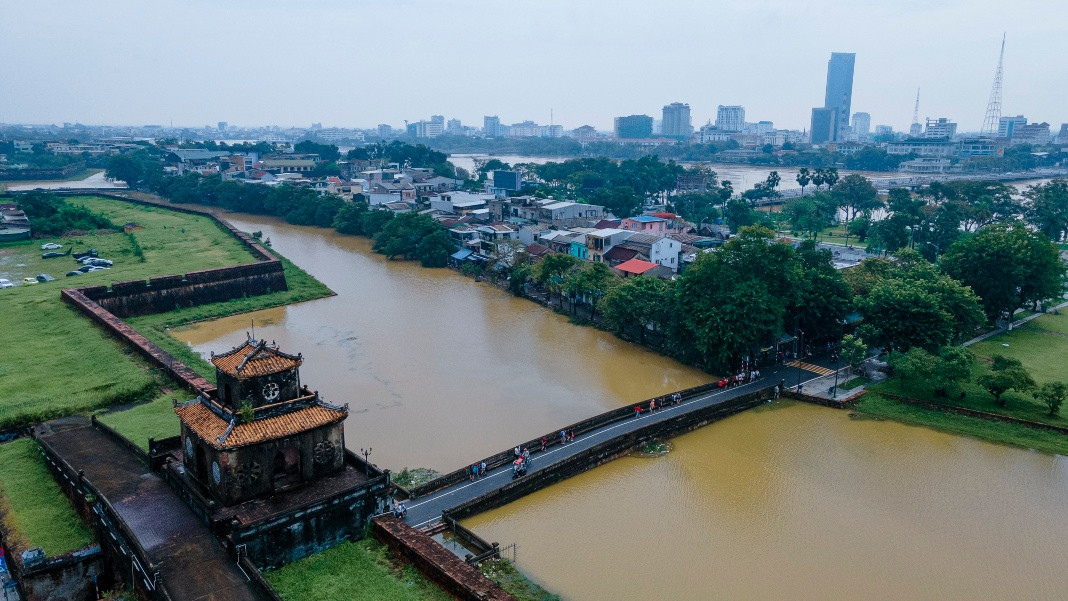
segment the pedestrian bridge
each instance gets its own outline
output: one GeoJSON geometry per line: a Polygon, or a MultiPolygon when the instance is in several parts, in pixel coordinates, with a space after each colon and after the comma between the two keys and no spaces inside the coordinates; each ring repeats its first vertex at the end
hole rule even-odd
{"type": "Polygon", "coordinates": [[[642,409],[640,417],[635,417],[634,405],[618,408],[545,434],[546,448],[542,450],[541,436],[519,444],[531,451],[531,465],[526,475],[513,480],[512,465],[515,457],[513,448],[470,463],[464,467],[411,490],[405,521],[415,528],[430,530],[447,518],[460,519],[504,504],[626,454],[654,439],[675,436],[768,401],[774,396],[774,388],[782,382],[793,386],[833,372],[831,368],[814,361],[792,363],[769,370],[761,379],[729,388],[720,388],[715,382],[636,403],[642,409]],[[471,465],[483,462],[488,466],[485,475],[471,481],[471,465]],[[575,432],[574,441],[561,442],[560,430],[575,432]],[[671,401],[674,394],[681,395],[678,402],[671,401]],[[655,404],[656,410],[649,411],[651,404],[655,404]]]}

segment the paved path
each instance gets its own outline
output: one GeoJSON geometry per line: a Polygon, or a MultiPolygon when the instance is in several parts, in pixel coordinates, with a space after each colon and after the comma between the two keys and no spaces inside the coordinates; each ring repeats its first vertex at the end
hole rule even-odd
{"type": "MultiPolygon", "coordinates": [[[[544,452],[531,450],[531,470],[538,470],[625,433],[682,414],[718,404],[744,394],[773,387],[784,379],[789,387],[795,387],[799,381],[804,383],[820,375],[828,367],[818,364],[825,362],[812,360],[797,367],[783,366],[762,372],[762,378],[758,381],[733,388],[706,393],[656,411],[651,415],[643,412],[641,418],[629,418],[577,436],[574,441],[563,445],[552,446],[544,452]]],[[[510,483],[512,474],[510,464],[490,471],[483,477],[473,481],[466,481],[408,501],[406,523],[417,528],[425,528],[441,521],[442,511],[456,506],[510,483]]]]}
{"type": "Polygon", "coordinates": [[[256,601],[262,598],[209,530],[171,489],[131,452],[97,429],[85,417],[75,416],[50,422],[39,428],[39,437],[46,442],[75,470],[80,470],[111,504],[133,532],[153,563],[159,566],[163,587],[174,601],[256,601]]]}
{"type": "Polygon", "coordinates": [[[1016,328],[1028,322],[1044,315],[1063,308],[1068,307],[1068,301],[1059,304],[1053,307],[1048,308],[1042,312],[1034,313],[1022,319],[1012,322],[1008,328],[999,328],[963,343],[963,346],[969,346],[1010,330],[1012,328],[1016,328]]]}

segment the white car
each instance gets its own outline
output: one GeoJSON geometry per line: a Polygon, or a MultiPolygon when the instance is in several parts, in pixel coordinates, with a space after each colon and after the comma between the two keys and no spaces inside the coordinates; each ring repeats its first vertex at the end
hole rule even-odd
{"type": "Polygon", "coordinates": [[[62,248],[62,245],[55,243],[50,242],[41,245],[41,250],[56,250],[62,248]]]}
{"type": "Polygon", "coordinates": [[[9,280],[4,278],[0,278],[0,289],[9,288],[13,288],[14,284],[9,280]]]}

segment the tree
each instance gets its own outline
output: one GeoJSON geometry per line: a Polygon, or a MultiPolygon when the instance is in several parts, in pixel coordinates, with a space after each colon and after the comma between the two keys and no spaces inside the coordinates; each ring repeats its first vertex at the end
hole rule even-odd
{"type": "Polygon", "coordinates": [[[589,198],[589,203],[605,207],[610,213],[618,218],[624,218],[634,216],[640,212],[643,202],[642,197],[635,193],[634,189],[629,186],[615,186],[609,189],[601,188],[595,191],[589,198]]]}
{"type": "Polygon", "coordinates": [[[799,169],[795,179],[801,187],[801,194],[803,197],[805,187],[812,182],[812,178],[809,170],[806,166],[799,169]]]}
{"type": "Polygon", "coordinates": [[[562,294],[565,274],[580,262],[577,258],[568,254],[558,253],[549,253],[537,262],[532,269],[532,273],[535,283],[545,287],[551,297],[554,294],[558,295],[562,294]]]}
{"type": "Polygon", "coordinates": [[[574,299],[580,299],[591,306],[591,320],[595,317],[600,300],[615,286],[619,284],[620,278],[604,263],[586,263],[578,267],[571,269],[565,278],[564,291],[574,299]]]}
{"type": "Polygon", "coordinates": [[[1065,266],[1057,248],[1044,233],[1032,231],[1021,223],[1008,223],[989,226],[954,243],[941,258],[940,265],[946,273],[972,288],[981,299],[988,319],[1010,318],[1015,310],[1054,297],[1062,292],[1065,280],[1065,266]]]}
{"type": "Polygon", "coordinates": [[[1028,222],[1055,242],[1061,242],[1068,234],[1068,180],[1059,179],[1042,184],[1029,186],[1023,195],[1029,202],[1026,215],[1028,222]]]}
{"type": "Polygon", "coordinates": [[[852,221],[858,212],[874,210],[883,206],[875,188],[867,178],[856,174],[850,174],[836,183],[830,190],[830,194],[836,200],[836,205],[847,209],[847,220],[852,221]]]}
{"type": "Polygon", "coordinates": [[[372,237],[376,234],[389,222],[394,218],[394,214],[388,210],[379,210],[368,211],[361,220],[362,229],[365,236],[372,237]]]}
{"type": "Polygon", "coordinates": [[[363,218],[368,213],[369,205],[365,202],[350,202],[343,205],[339,208],[335,216],[333,224],[333,228],[340,233],[352,235],[359,235],[364,233],[363,226],[363,218]]]}
{"type": "Polygon", "coordinates": [[[796,303],[788,307],[786,322],[795,324],[802,329],[810,340],[837,339],[841,334],[842,325],[852,306],[852,294],[850,288],[843,279],[841,274],[831,263],[831,252],[827,250],[818,250],[814,240],[806,240],[801,244],[797,253],[801,268],[798,280],[798,295],[796,303]]]}
{"type": "Polygon", "coordinates": [[[602,312],[605,322],[619,334],[624,333],[629,325],[638,325],[639,342],[644,344],[646,332],[650,329],[656,330],[661,328],[669,318],[672,305],[672,296],[669,284],[660,278],[644,276],[628,278],[605,294],[602,304],[602,312]]]}
{"type": "MultiPolygon", "coordinates": [[[[373,250],[390,258],[402,257],[408,259],[419,257],[418,248],[423,239],[436,231],[440,231],[440,226],[429,216],[416,213],[404,213],[388,221],[374,237],[373,250]]],[[[428,247],[428,254],[435,249],[428,247]]]]}
{"type": "Polygon", "coordinates": [[[1048,407],[1050,416],[1056,416],[1059,412],[1060,408],[1068,396],[1068,384],[1061,382],[1046,382],[1033,393],[1034,397],[1048,407]]]}
{"type": "Polygon", "coordinates": [[[1026,391],[1035,387],[1035,382],[1019,360],[1001,355],[994,355],[991,373],[980,376],[979,383],[994,396],[995,401],[1002,407],[1006,406],[1007,399],[1003,398],[1004,393],[1009,390],[1026,391]]]}
{"type": "Polygon", "coordinates": [[[848,334],[842,337],[839,347],[839,356],[842,361],[853,369],[859,369],[867,358],[868,352],[868,348],[862,338],[848,334]]]}
{"type": "Polygon", "coordinates": [[[118,154],[110,158],[105,174],[107,178],[126,182],[132,188],[136,187],[141,180],[144,173],[141,162],[129,154],[118,154]]]}
{"type": "Polygon", "coordinates": [[[956,391],[959,383],[969,378],[974,359],[970,352],[962,347],[948,346],[942,348],[935,354],[916,346],[906,352],[893,352],[889,358],[895,374],[907,388],[932,388],[936,396],[945,397],[956,391]]]}
{"type": "Polygon", "coordinates": [[[456,244],[443,229],[438,229],[420,239],[416,249],[416,254],[422,266],[439,268],[447,266],[449,257],[456,249],[456,244]]]}

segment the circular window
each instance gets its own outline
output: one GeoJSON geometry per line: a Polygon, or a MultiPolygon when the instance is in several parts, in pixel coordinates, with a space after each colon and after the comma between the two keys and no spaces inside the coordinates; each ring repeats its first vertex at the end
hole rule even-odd
{"type": "Polygon", "coordinates": [[[267,384],[263,388],[262,393],[264,398],[268,401],[273,401],[277,399],[279,395],[280,391],[279,384],[272,382],[267,384]]]}
{"type": "Polygon", "coordinates": [[[219,466],[217,462],[213,460],[211,470],[212,468],[212,476],[215,483],[218,484],[221,482],[221,471],[219,466]]]}
{"type": "Polygon", "coordinates": [[[332,442],[328,441],[321,441],[314,446],[314,459],[317,464],[325,464],[329,463],[334,459],[335,453],[335,448],[332,442]]]}

